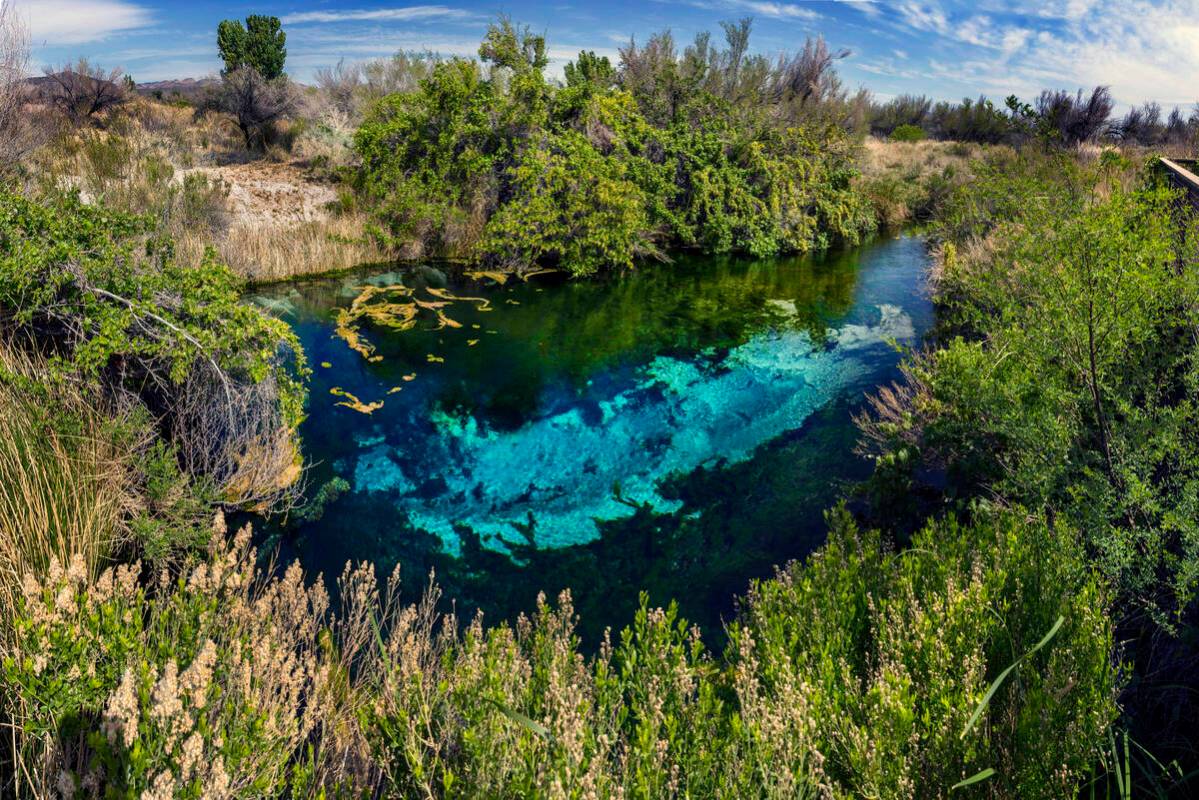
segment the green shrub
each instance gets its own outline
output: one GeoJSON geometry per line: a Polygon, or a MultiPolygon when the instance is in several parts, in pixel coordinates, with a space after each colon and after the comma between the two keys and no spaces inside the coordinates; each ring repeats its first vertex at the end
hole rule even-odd
{"type": "Polygon", "coordinates": [[[140,397],[165,429],[190,472],[209,476],[231,502],[264,503],[288,490],[297,458],[293,432],[303,417],[305,362],[296,337],[286,324],[240,302],[241,282],[209,252],[200,265],[177,264],[172,240],[155,235],[152,219],[83,204],[75,194],[63,195],[42,204],[13,193],[0,192],[0,310],[71,371],[140,397]]]}
{"type": "Polygon", "coordinates": [[[707,654],[699,635],[670,609],[642,607],[616,643],[605,640],[590,659],[581,653],[568,592],[553,606],[541,599],[533,616],[485,629],[480,618],[465,626],[439,613],[436,590],[415,606],[398,605],[396,575],[383,595],[369,566],[342,573],[340,613],[331,613],[321,585],[305,586],[299,566],[271,576],[255,573],[246,530],[228,546],[220,519],[208,557],[176,578],[125,565],[92,578],[76,559],[21,582],[0,669],[0,691],[17,726],[22,775],[121,793],[168,792],[185,798],[226,785],[239,797],[358,793],[441,798],[587,796],[599,798],[945,796],[956,782],[989,767],[996,771],[988,787],[995,797],[1058,797],[1077,786],[1113,719],[1116,681],[1106,600],[1072,532],[1021,513],[980,510],[970,527],[951,520],[930,525],[906,552],[892,553],[875,532],[860,531],[842,510],[832,514],[829,544],[810,559],[755,585],[730,633],[731,645],[723,661],[707,654]],[[982,702],[989,686],[1051,630],[1060,616],[1065,622],[982,702]]]}
{"type": "Polygon", "coordinates": [[[889,140],[897,142],[917,142],[926,139],[926,132],[920,126],[911,124],[904,124],[895,128],[889,135],[889,140]]]}
{"type": "Polygon", "coordinates": [[[985,97],[981,95],[976,101],[966,97],[958,104],[940,102],[935,105],[930,113],[927,123],[938,139],[991,144],[1009,142],[1018,138],[1023,133],[1021,123],[985,97]]]}
{"type": "Polygon", "coordinates": [[[756,106],[746,107],[698,86],[678,100],[682,114],[651,125],[643,105],[652,99],[614,86],[615,76],[585,52],[571,84],[557,89],[544,79],[543,41],[506,23],[491,27],[479,54],[494,65],[486,78],[476,62],[458,59],[437,63],[415,92],[388,96],[373,108],[355,135],[355,149],[361,161],[357,183],[374,212],[380,242],[406,256],[432,255],[476,261],[512,271],[551,265],[581,276],[605,267],[621,267],[670,247],[693,247],[709,252],[744,252],[759,256],[824,248],[839,240],[854,242],[873,225],[873,214],[852,183],[854,146],[844,128],[809,119],[783,121],[756,106]]]}
{"type": "Polygon", "coordinates": [[[1109,153],[1092,162],[1028,152],[998,155],[975,165],[972,179],[945,194],[935,229],[941,244],[935,286],[940,330],[935,348],[908,360],[904,385],[879,393],[863,426],[867,448],[878,460],[872,488],[892,521],[900,499],[921,497],[928,507],[961,506],[980,496],[1040,510],[1079,532],[1093,567],[1112,590],[1114,619],[1129,647],[1130,691],[1124,699],[1135,737],[1175,779],[1193,769],[1193,736],[1199,709],[1192,700],[1194,621],[1199,581],[1199,453],[1193,433],[1199,424],[1196,396],[1196,310],[1199,306],[1194,218],[1155,177],[1109,153]],[[935,489],[920,479],[930,474],[946,479],[935,489]]]}
{"type": "Polygon", "coordinates": [[[778,741],[793,737],[810,740],[833,796],[944,797],[955,783],[989,768],[996,771],[986,790],[999,797],[1059,797],[1072,794],[1090,768],[1115,717],[1116,670],[1110,661],[1112,634],[1104,595],[1074,534],[1018,512],[994,513],[978,508],[978,522],[968,527],[951,519],[927,525],[904,551],[890,554],[875,532],[861,532],[843,510],[832,514],[829,542],[804,566],[793,566],[751,590],[742,619],[729,633],[739,679],[760,687],[761,706],[783,718],[789,705],[802,702],[810,718],[768,729],[766,738],[778,741]],[[992,682],[1052,629],[1059,615],[1066,620],[1051,642],[1021,665],[989,700],[978,723],[968,724],[992,682]]]}
{"type": "Polygon", "coordinates": [[[1125,190],[1123,175],[1103,176],[1107,167],[1077,168],[1059,161],[1026,156],[1005,165],[980,165],[977,178],[949,199],[940,227],[947,240],[937,285],[943,345],[909,365],[911,393],[906,403],[883,414],[895,429],[869,431],[885,441],[880,452],[915,447],[927,462],[948,466],[953,491],[966,496],[985,491],[1034,508],[1048,507],[1065,514],[1086,534],[1099,564],[1129,602],[1166,622],[1187,607],[1196,593],[1195,534],[1190,511],[1199,483],[1199,457],[1188,431],[1199,423],[1191,391],[1195,348],[1191,334],[1199,288],[1192,270],[1176,268],[1194,257],[1189,237],[1180,237],[1171,192],[1151,184],[1125,190]],[[1089,184],[1094,188],[1081,193],[1068,187],[1089,184]]]}
{"type": "Polygon", "coordinates": [[[572,274],[585,275],[604,267],[631,267],[635,256],[651,251],[646,203],[641,189],[625,177],[622,164],[602,157],[579,133],[569,131],[526,146],[504,176],[512,197],[488,220],[479,248],[492,261],[514,271],[539,263],[563,264],[572,274]]]}

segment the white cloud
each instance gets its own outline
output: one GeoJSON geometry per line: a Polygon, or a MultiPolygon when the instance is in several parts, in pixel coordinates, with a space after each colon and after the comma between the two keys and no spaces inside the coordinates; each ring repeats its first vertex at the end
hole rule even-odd
{"type": "Polygon", "coordinates": [[[1123,106],[1154,100],[1166,105],[1189,105],[1199,99],[1199,89],[1193,85],[1193,76],[1199,72],[1199,19],[1195,0],[1127,0],[1105,3],[1094,0],[1042,0],[1012,3],[996,0],[952,5],[935,0],[900,0],[894,6],[900,27],[934,34],[947,40],[929,66],[936,81],[999,97],[1012,93],[1031,98],[1042,89],[1109,85],[1116,100],[1123,106]]]}
{"type": "Polygon", "coordinates": [[[153,15],[149,9],[124,0],[15,0],[15,8],[29,22],[31,38],[35,46],[74,45],[102,40],[114,34],[145,28],[154,23],[153,15]]]}
{"type": "Polygon", "coordinates": [[[853,7],[860,11],[867,16],[874,18],[880,15],[879,5],[877,0],[836,0],[836,1],[853,7]]]}
{"type": "Polygon", "coordinates": [[[709,11],[747,11],[754,15],[781,20],[801,20],[810,21],[819,19],[822,15],[809,7],[795,3],[772,0],[653,0],[657,2],[678,4],[709,11]]]}
{"type": "Polygon", "coordinates": [[[474,17],[470,12],[441,5],[420,5],[407,7],[365,10],[317,11],[295,13],[283,16],[280,22],[289,24],[374,21],[379,22],[397,22],[436,19],[460,19],[474,17]]]}
{"type": "Polygon", "coordinates": [[[1021,27],[1000,25],[990,16],[984,14],[950,15],[939,2],[919,2],[915,0],[904,0],[896,4],[895,8],[901,19],[908,27],[937,34],[946,38],[969,45],[1008,52],[1018,49],[1034,33],[1021,27]]]}
{"type": "Polygon", "coordinates": [[[811,9],[791,3],[770,2],[763,0],[738,0],[730,4],[764,16],[781,19],[798,19],[813,20],[819,18],[820,14],[811,9]]]}
{"type": "Polygon", "coordinates": [[[895,9],[906,24],[915,29],[946,35],[950,35],[951,27],[946,13],[938,4],[917,2],[913,0],[902,0],[895,5],[895,9]]]}

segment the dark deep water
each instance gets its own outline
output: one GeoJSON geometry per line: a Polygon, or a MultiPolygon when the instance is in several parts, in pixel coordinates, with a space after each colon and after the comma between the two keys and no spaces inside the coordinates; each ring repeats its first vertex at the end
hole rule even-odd
{"type": "Polygon", "coordinates": [[[284,559],[299,557],[308,570],[335,578],[347,560],[373,560],[383,576],[398,562],[414,596],[431,571],[461,613],[481,608],[492,622],[531,609],[537,594],[571,587],[585,643],[630,621],[642,589],[655,604],[677,599],[684,614],[714,639],[752,578],[770,575],[773,565],[805,555],[824,541],[823,513],[850,484],[869,475],[869,465],[851,452],[856,436],[850,417],[868,391],[897,377],[898,345],[914,345],[932,322],[931,306],[924,294],[925,248],[920,238],[900,237],[818,257],[757,260],[690,256],[604,279],[572,282],[551,274],[497,286],[489,280],[451,279],[437,266],[361,273],[270,287],[253,297],[295,326],[314,370],[304,441],[311,495],[336,476],[351,488],[325,507],[319,519],[265,526],[284,559]],[[336,309],[347,307],[366,285],[402,285],[429,303],[460,296],[439,309],[451,322],[436,330],[436,311],[422,310],[416,329],[398,332],[367,323],[361,330],[383,358],[370,363],[334,334],[336,309]],[[339,405],[333,387],[382,406],[369,416],[339,405]]]}

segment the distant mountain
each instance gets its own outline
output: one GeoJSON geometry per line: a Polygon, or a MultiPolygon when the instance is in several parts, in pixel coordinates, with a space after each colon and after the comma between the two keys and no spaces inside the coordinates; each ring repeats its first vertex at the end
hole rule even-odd
{"type": "Polygon", "coordinates": [[[198,101],[206,91],[220,83],[216,78],[209,77],[200,79],[190,78],[139,83],[135,86],[137,91],[141,96],[150,96],[161,99],[170,99],[174,97],[179,97],[192,102],[198,101]]]}
{"type": "Polygon", "coordinates": [[[39,94],[54,85],[54,79],[48,76],[27,77],[24,81],[25,85],[32,88],[33,92],[39,94]]]}

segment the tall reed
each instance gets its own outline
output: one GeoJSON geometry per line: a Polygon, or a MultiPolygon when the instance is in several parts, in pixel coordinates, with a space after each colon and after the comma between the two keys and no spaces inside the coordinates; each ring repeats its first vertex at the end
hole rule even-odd
{"type": "Polygon", "coordinates": [[[119,426],[87,396],[85,388],[67,379],[56,381],[52,390],[35,382],[45,377],[45,366],[0,344],[0,634],[9,619],[20,582],[27,573],[41,573],[53,559],[64,564],[79,556],[92,576],[98,573],[99,566],[127,534],[125,523],[136,497],[130,478],[131,449],[119,426]]]}

